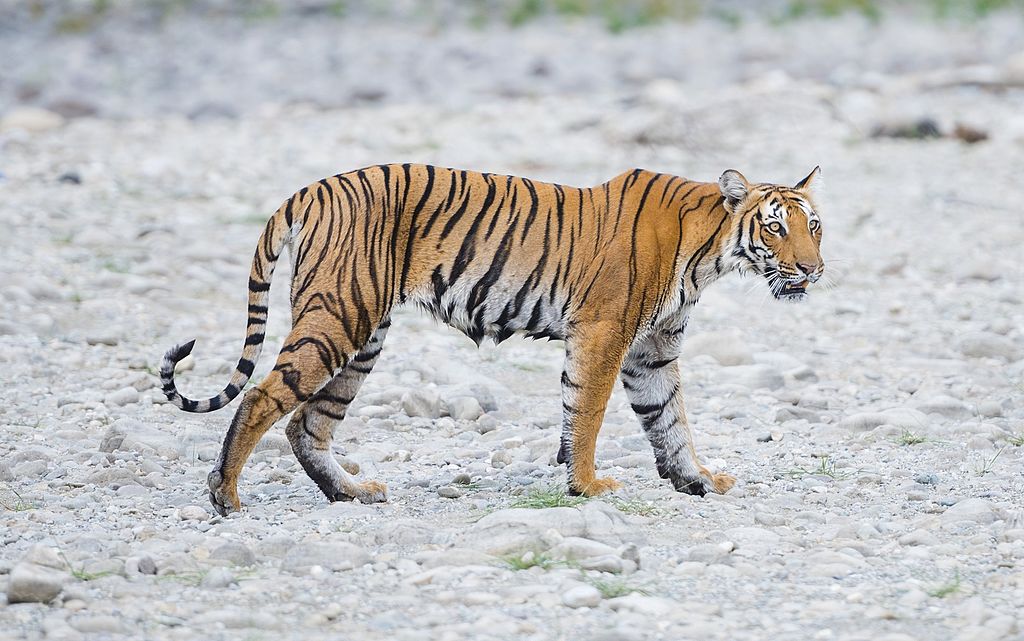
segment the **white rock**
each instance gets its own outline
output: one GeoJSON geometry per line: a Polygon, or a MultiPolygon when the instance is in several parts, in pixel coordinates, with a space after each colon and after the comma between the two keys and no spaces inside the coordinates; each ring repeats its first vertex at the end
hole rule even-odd
{"type": "Polygon", "coordinates": [[[441,417],[441,408],[440,397],[436,391],[431,389],[421,389],[408,392],[403,395],[401,401],[401,407],[406,414],[411,417],[421,417],[435,419],[441,417]]]}
{"type": "Polygon", "coordinates": [[[906,546],[929,546],[936,545],[941,541],[933,534],[926,530],[918,529],[904,535],[899,538],[899,544],[906,546]]]}
{"type": "Polygon", "coordinates": [[[878,412],[866,412],[853,414],[842,419],[839,425],[844,428],[856,431],[868,431],[883,425],[890,425],[900,429],[919,430],[927,426],[930,422],[927,415],[918,410],[910,408],[891,408],[878,412]]]}
{"type": "Polygon", "coordinates": [[[958,337],[955,344],[957,349],[966,356],[976,358],[991,358],[1009,362],[1020,358],[1021,350],[1012,339],[989,332],[968,332],[958,337]]]}
{"type": "Polygon", "coordinates": [[[585,607],[595,607],[600,604],[602,597],[601,592],[596,588],[590,585],[580,584],[570,588],[561,594],[562,604],[574,608],[585,607]]]}
{"type": "Polygon", "coordinates": [[[178,514],[179,520],[186,521],[192,520],[197,521],[206,521],[210,516],[210,512],[201,506],[193,505],[188,505],[179,509],[178,514]]]}
{"type": "Polygon", "coordinates": [[[254,552],[246,545],[240,542],[234,541],[228,541],[213,550],[209,559],[226,561],[237,566],[253,566],[256,562],[256,558],[254,552]]]}
{"type": "Polygon", "coordinates": [[[744,386],[752,390],[761,389],[775,390],[785,386],[785,377],[775,368],[768,365],[759,364],[757,365],[740,365],[728,367],[724,367],[717,373],[716,378],[719,382],[744,386]]]}
{"type": "Polygon", "coordinates": [[[919,401],[915,404],[917,409],[928,416],[933,414],[952,419],[963,419],[971,417],[975,414],[974,410],[964,402],[952,397],[944,395],[936,395],[919,401]]]}
{"type": "Polygon", "coordinates": [[[368,552],[359,546],[346,542],[298,542],[284,557],[281,567],[281,571],[299,574],[308,573],[312,567],[318,566],[331,571],[339,571],[350,570],[364,565],[370,562],[370,556],[368,552]]]}
{"type": "Polygon", "coordinates": [[[61,127],[64,123],[64,118],[58,114],[44,109],[33,107],[20,107],[10,111],[0,119],[0,131],[7,131],[17,129],[35,133],[46,131],[61,127]]]}
{"type": "Polygon", "coordinates": [[[105,396],[104,400],[105,404],[113,406],[122,406],[138,402],[139,398],[139,391],[133,387],[130,386],[119,389],[105,396]]]}
{"type": "Polygon", "coordinates": [[[942,513],[941,518],[943,522],[950,523],[965,521],[969,521],[984,524],[988,524],[997,520],[997,515],[993,507],[988,501],[978,498],[969,498],[960,501],[955,504],[942,513]]]}
{"type": "Polygon", "coordinates": [[[205,588],[214,589],[225,588],[237,582],[235,577],[231,571],[223,567],[214,567],[209,570],[202,579],[200,585],[205,588]]]}
{"type": "Polygon", "coordinates": [[[112,634],[123,634],[128,632],[122,620],[115,616],[98,614],[91,614],[72,617],[69,621],[70,626],[76,630],[83,633],[100,635],[100,638],[112,634]]]}
{"type": "Polygon", "coordinates": [[[738,331],[722,331],[718,332],[705,332],[686,337],[683,344],[682,354],[686,358],[698,355],[708,355],[715,359],[720,365],[727,366],[748,365],[753,363],[753,359],[750,349],[738,331]]]}
{"type": "Polygon", "coordinates": [[[462,420],[475,421],[483,415],[484,411],[477,399],[472,397],[464,396],[447,400],[449,414],[453,419],[462,420]]]}
{"type": "Polygon", "coordinates": [[[7,592],[7,603],[46,603],[57,597],[70,577],[68,573],[54,568],[25,562],[21,562],[14,566],[9,577],[7,592]]]}

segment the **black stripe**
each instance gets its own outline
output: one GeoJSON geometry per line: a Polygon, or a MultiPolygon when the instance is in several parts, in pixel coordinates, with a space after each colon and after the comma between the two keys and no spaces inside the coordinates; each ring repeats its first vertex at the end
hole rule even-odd
{"type": "Polygon", "coordinates": [[[235,368],[242,373],[247,377],[251,377],[254,370],[255,365],[253,361],[242,357],[235,368]]]}
{"type": "Polygon", "coordinates": [[[270,282],[260,282],[255,280],[250,277],[248,287],[249,291],[256,292],[264,292],[269,290],[270,286],[270,282]]]}

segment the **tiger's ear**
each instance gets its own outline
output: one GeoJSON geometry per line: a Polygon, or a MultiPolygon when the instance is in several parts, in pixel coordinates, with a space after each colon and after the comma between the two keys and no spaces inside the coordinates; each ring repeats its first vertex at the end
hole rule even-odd
{"type": "Polygon", "coordinates": [[[811,192],[815,191],[816,187],[820,185],[820,175],[821,173],[820,166],[816,166],[809,174],[795,185],[793,188],[807,192],[811,192]]]}
{"type": "Polygon", "coordinates": [[[739,172],[730,168],[724,172],[720,177],[718,181],[719,186],[724,199],[724,203],[727,210],[732,213],[747,196],[749,188],[749,184],[743,175],[739,172]]]}

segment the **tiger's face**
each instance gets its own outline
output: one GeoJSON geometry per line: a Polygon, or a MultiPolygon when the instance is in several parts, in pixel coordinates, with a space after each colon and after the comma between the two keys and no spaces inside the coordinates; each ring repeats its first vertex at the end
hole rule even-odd
{"type": "Polygon", "coordinates": [[[778,300],[799,301],[806,299],[807,286],[819,280],[824,270],[824,264],[820,252],[822,226],[813,200],[813,188],[821,170],[816,167],[808,176],[792,187],[770,184],[749,184],[741,174],[734,170],[725,171],[719,180],[725,207],[733,217],[733,232],[730,239],[731,255],[741,271],[749,270],[761,275],[767,280],[772,294],[778,300]]]}

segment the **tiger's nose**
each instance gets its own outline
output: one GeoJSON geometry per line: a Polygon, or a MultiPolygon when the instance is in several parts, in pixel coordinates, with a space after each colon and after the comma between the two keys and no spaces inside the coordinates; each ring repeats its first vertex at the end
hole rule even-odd
{"type": "Polygon", "coordinates": [[[820,268],[821,264],[820,262],[815,262],[811,263],[805,262],[798,262],[797,265],[798,269],[806,276],[811,277],[820,268]]]}

